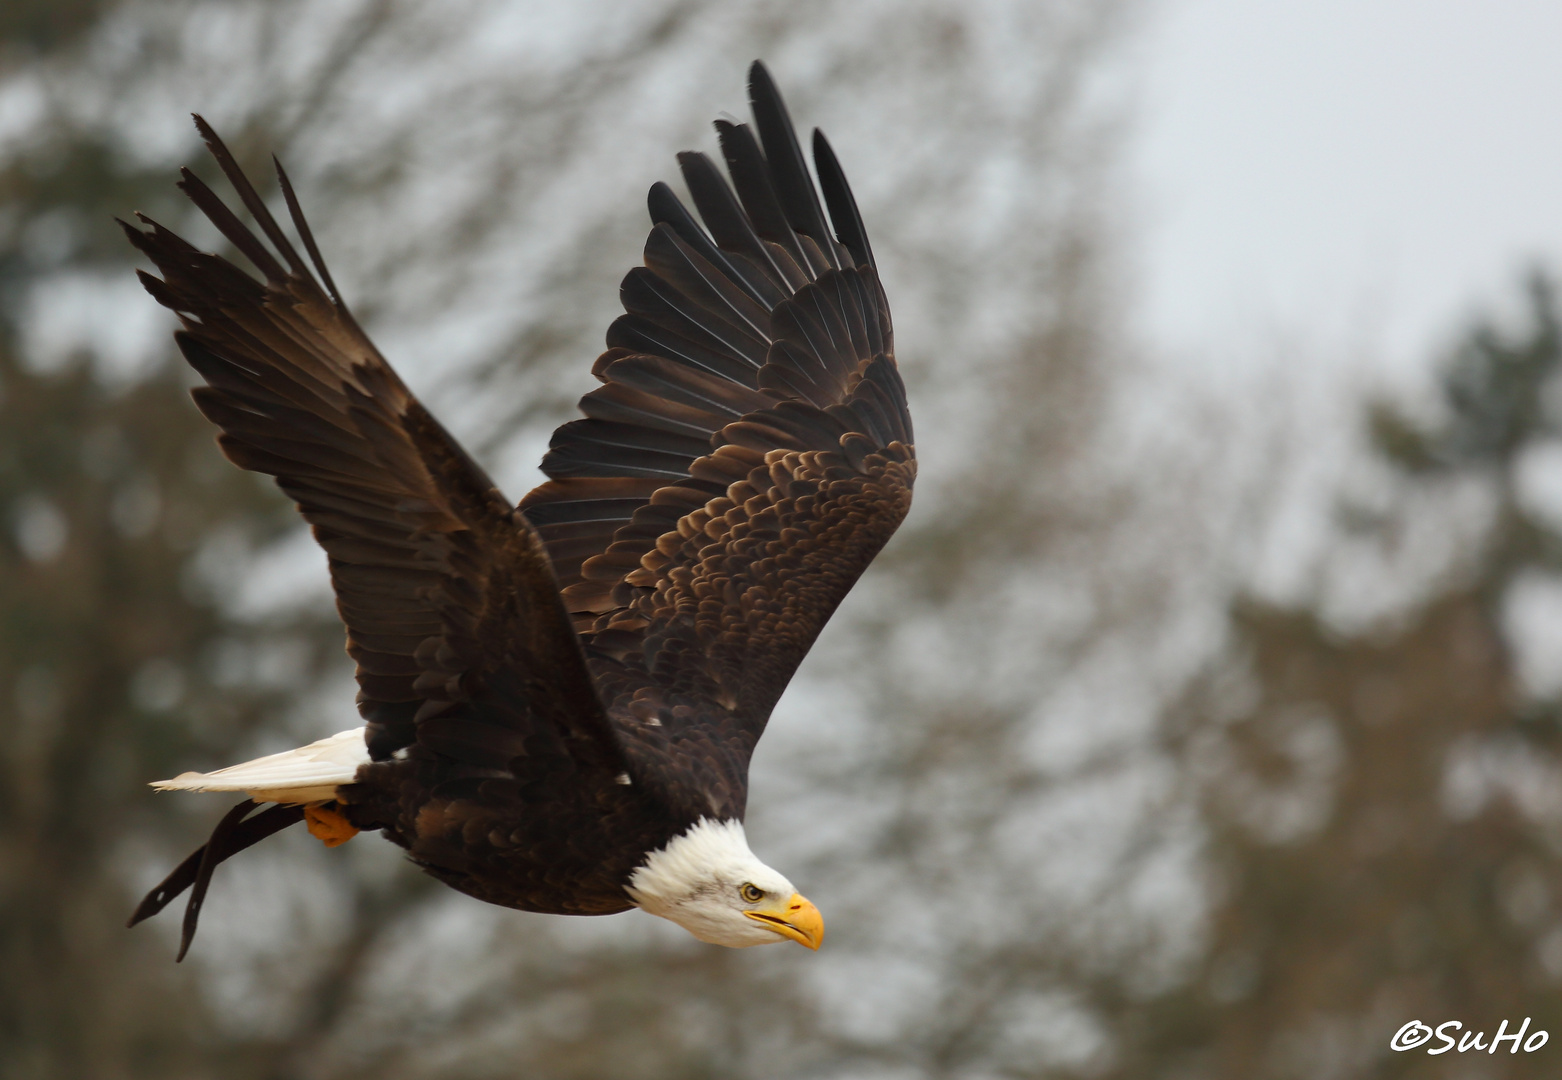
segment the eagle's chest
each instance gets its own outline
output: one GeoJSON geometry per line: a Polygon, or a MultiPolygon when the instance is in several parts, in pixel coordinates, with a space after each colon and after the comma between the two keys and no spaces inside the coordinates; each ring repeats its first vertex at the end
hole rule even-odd
{"type": "Polygon", "coordinates": [[[623,886],[648,853],[665,845],[678,829],[652,801],[626,786],[575,787],[547,798],[530,798],[485,786],[464,797],[444,797],[412,782],[388,763],[360,775],[361,800],[354,808],[377,817],[386,837],[404,848],[423,869],[456,889],[487,902],[528,911],[561,914],[612,914],[634,906],[623,886]]]}

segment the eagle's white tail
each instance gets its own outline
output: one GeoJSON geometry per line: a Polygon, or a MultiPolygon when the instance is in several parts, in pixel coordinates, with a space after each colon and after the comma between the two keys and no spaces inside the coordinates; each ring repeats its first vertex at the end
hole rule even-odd
{"type": "Polygon", "coordinates": [[[342,732],[300,748],[263,757],[208,773],[186,772],[173,779],[155,782],[150,785],[160,790],[217,791],[243,791],[257,802],[305,804],[334,800],[337,785],[353,782],[359,766],[370,762],[364,727],[342,732]]]}

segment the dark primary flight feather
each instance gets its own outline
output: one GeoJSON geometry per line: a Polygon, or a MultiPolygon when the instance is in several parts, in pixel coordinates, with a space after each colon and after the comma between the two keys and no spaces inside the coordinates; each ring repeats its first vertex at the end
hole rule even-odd
{"type": "MultiPolygon", "coordinates": [[[[483,899],[526,909],[591,914],[630,906],[622,885],[641,857],[703,816],[742,819],[749,758],[777,699],[834,609],[907,512],[915,470],[912,435],[887,306],[859,214],[833,152],[816,132],[814,145],[829,225],[782,102],[764,66],[755,63],[749,83],[757,126],[717,124],[733,187],[702,153],[678,158],[702,226],[664,183],[651,188],[645,263],[623,279],[624,307],[592,372],[603,385],[581,399],[582,418],[558,428],[542,466],[549,479],[514,508],[391,370],[340,300],[280,165],[277,181],[310,263],[304,262],[213,130],[198,118],[200,132],[266,239],[258,238],[188,169],[180,186],[265,279],[261,281],[150,221],[125,231],[163,276],[140,275],[150,293],[181,316],[180,350],[208,384],[193,393],[233,462],[276,477],[324,546],[357,675],[372,759],[341,800],[354,825],[382,829],[436,876],[483,899]]],[[[207,859],[193,858],[146,900],[144,918],[193,881],[201,893],[211,865],[278,826],[245,830],[235,821],[207,859]]]]}

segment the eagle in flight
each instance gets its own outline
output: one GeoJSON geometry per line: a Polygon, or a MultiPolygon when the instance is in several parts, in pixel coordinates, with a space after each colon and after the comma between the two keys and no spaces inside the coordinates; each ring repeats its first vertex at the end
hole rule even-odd
{"type": "Polygon", "coordinates": [[[782,98],[760,62],[748,73],[754,125],[716,122],[731,185],[703,153],[678,157],[699,221],[664,182],[651,187],[645,260],[622,280],[623,315],[612,323],[579,418],[557,428],[541,467],[548,479],[515,506],[408,389],[355,321],[330,277],[281,165],[276,178],[307,263],[211,127],[197,116],[198,131],[261,232],[259,237],[188,168],[178,185],[263,278],[257,278],[144,217],[124,230],[162,275],[139,274],[150,295],[181,318],[177,346],[206,384],[192,391],[228,459],[275,478],[325,549],[366,725],[293,751],[152,785],[161,789],[247,792],[198,849],[140,903],[131,926],[190,889],[179,957],[187,952],[213,869],[226,858],[301,820],[329,846],[377,829],[441,882],[483,901],[534,912],[601,916],[637,906],[715,944],[738,947],[791,940],[818,949],[824,930],[819,910],[749,850],[744,831],[749,760],[778,698],[833,611],[908,512],[916,464],[904,386],[895,362],[890,315],[860,214],[829,142],[814,131],[815,188],[782,98]]]}

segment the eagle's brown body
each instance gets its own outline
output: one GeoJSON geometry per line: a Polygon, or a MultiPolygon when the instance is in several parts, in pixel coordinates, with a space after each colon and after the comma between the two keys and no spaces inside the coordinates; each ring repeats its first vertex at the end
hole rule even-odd
{"type": "MultiPolygon", "coordinates": [[[[150,292],[184,320],[179,346],[206,383],[194,396],[237,465],[274,475],[325,547],[358,678],[371,762],[337,793],[340,812],[359,829],[379,829],[440,880],[486,901],[534,911],[601,915],[631,906],[624,883],[646,855],[702,818],[743,819],[749,759],[777,699],[831,613],[907,513],[915,471],[912,434],[885,301],[857,210],[830,148],[816,133],[814,154],[834,230],[828,226],[784,109],[767,73],[756,64],[750,82],[759,138],[745,125],[717,124],[734,188],[702,154],[679,157],[703,229],[664,184],[652,188],[646,261],[623,281],[624,315],[614,323],[593,372],[603,384],[580,402],[585,418],[560,427],[542,467],[550,479],[514,507],[410,393],[353,320],[333,285],[281,170],[281,190],[318,278],[295,250],[213,132],[201,130],[268,242],[263,244],[187,169],[181,186],[263,276],[262,282],[153,223],[126,231],[163,277],[142,276],[150,292]]],[[[280,806],[246,821],[241,812],[143,905],[142,918],[231,853],[297,818],[297,810],[280,806]]]]}

